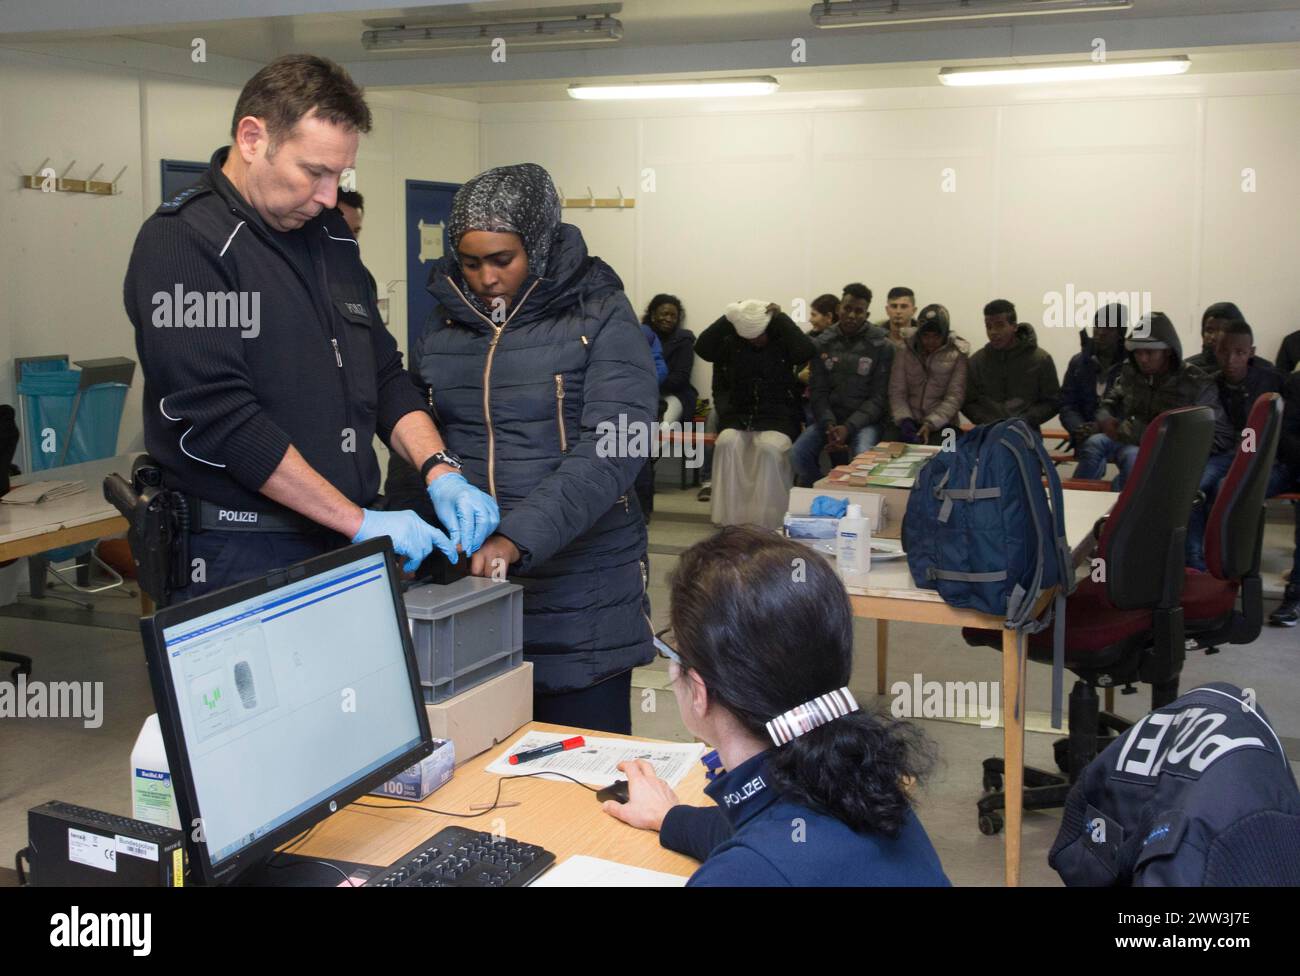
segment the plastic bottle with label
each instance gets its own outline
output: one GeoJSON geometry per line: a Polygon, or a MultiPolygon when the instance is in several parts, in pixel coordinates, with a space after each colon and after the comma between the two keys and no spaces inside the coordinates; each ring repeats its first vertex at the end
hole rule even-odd
{"type": "Polygon", "coordinates": [[[867,586],[870,568],[870,543],[871,537],[869,520],[863,516],[861,506],[857,504],[849,504],[846,515],[838,521],[836,540],[837,544],[837,571],[846,585],[855,586],[867,586]]]}
{"type": "Polygon", "coordinates": [[[180,820],[164,744],[157,714],[151,714],[145,720],[131,753],[132,816],[138,820],[179,829],[180,820]]]}

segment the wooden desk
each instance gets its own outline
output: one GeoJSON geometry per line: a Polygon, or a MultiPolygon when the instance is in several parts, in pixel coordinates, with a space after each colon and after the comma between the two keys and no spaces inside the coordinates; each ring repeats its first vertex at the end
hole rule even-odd
{"type": "MultiPolygon", "coordinates": [[[[872,563],[869,588],[848,587],[854,616],[877,620],[877,695],[887,695],[888,624],[891,620],[952,626],[1002,630],[1004,618],[948,606],[935,590],[916,588],[904,559],[872,563]]],[[[1017,886],[1020,878],[1020,852],[1023,799],[1025,685],[1027,656],[1017,656],[1015,632],[1003,631],[1001,695],[1004,727],[1005,789],[1006,885],[1017,886]]],[[[1091,533],[1096,521],[1109,511],[1117,496],[1109,493],[1064,490],[1066,533],[1077,567],[1094,547],[1091,533]]],[[[1041,614],[1055,597],[1053,591],[1044,594],[1035,609],[1035,615],[1041,614]]]]}
{"type": "Polygon", "coordinates": [[[117,472],[129,480],[131,465],[135,455],[120,455],[112,458],[54,468],[15,478],[14,487],[36,481],[59,480],[83,480],[86,485],[86,491],[64,498],[32,505],[0,505],[0,562],[127,531],[128,523],[103,496],[102,483],[107,474],[117,472]]]}
{"type": "MultiPolygon", "coordinates": [[[[125,454],[111,458],[47,469],[14,479],[14,487],[34,481],[63,480],[83,480],[86,485],[85,491],[64,498],[32,505],[0,505],[0,562],[7,561],[78,543],[126,532],[129,524],[103,496],[102,483],[107,474],[117,472],[129,481],[134,454],[125,454]]],[[[140,590],[142,615],[152,613],[152,605],[145,592],[140,590]]]]}
{"type": "MultiPolygon", "coordinates": [[[[521,841],[538,844],[556,854],[557,864],[574,855],[582,854],[686,877],[698,868],[698,862],[660,846],[657,832],[635,829],[603,813],[594,793],[572,782],[529,778],[510,780],[502,785],[501,801],[519,801],[519,806],[499,808],[473,820],[415,812],[412,807],[470,813],[470,803],[492,803],[501,778],[484,770],[488,763],[526,732],[534,730],[583,734],[584,730],[531,722],[500,745],[458,766],[452,780],[419,803],[375,796],[364,797],[322,822],[301,846],[286,845],[296,855],[388,865],[441,829],[452,824],[501,833],[521,841]],[[368,804],[401,805],[402,809],[367,809],[368,804]]],[[[714,803],[702,792],[706,782],[703,766],[697,762],[675,790],[684,803],[703,806],[714,803]]],[[[603,732],[586,733],[611,738],[639,738],[603,732]]]]}

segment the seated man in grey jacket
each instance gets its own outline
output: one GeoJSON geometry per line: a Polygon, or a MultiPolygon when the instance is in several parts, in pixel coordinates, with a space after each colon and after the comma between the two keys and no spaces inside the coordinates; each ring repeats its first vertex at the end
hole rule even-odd
{"type": "Polygon", "coordinates": [[[810,393],[814,423],[805,429],[793,446],[792,460],[798,485],[811,486],[820,476],[820,454],[825,447],[833,455],[861,453],[878,443],[888,416],[890,375],[895,352],[886,333],[866,320],[872,293],[863,285],[855,283],[845,286],[839,308],[839,321],[824,333],[810,369],[810,393]]]}

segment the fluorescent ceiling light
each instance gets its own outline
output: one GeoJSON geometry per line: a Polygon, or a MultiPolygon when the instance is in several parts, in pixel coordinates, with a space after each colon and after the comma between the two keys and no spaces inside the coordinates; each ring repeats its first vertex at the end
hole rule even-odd
{"type": "Polygon", "coordinates": [[[1131,9],[1134,0],[845,0],[838,2],[827,1],[813,4],[809,16],[816,27],[823,28],[871,27],[951,21],[974,20],[1039,15],[1092,13],[1131,9]]]}
{"type": "Polygon", "coordinates": [[[435,26],[407,26],[367,30],[362,34],[361,43],[369,51],[399,50],[404,51],[435,50],[490,46],[496,38],[505,38],[509,44],[518,45],[610,42],[621,39],[623,32],[621,21],[604,16],[593,17],[580,16],[572,19],[439,27],[435,26]]]}
{"type": "Polygon", "coordinates": [[[951,86],[977,86],[1044,83],[1171,75],[1185,73],[1191,65],[1188,56],[1180,56],[1151,60],[1147,59],[1111,60],[1099,63],[1085,62],[1062,64],[1032,64],[1009,66],[942,68],[939,74],[940,83],[951,86]]]}
{"type": "Polygon", "coordinates": [[[772,94],[780,86],[773,76],[673,82],[651,82],[616,85],[569,85],[568,94],[575,99],[594,100],[652,99],[720,97],[739,97],[772,94]]]}

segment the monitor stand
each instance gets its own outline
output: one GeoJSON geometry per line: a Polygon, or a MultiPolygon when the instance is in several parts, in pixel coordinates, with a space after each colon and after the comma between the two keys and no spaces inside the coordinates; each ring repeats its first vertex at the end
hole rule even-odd
{"type": "Polygon", "coordinates": [[[369,878],[386,870],[385,866],[372,865],[333,859],[276,853],[262,863],[243,872],[231,883],[238,887],[348,887],[347,877],[353,886],[362,887],[369,878]]]}

